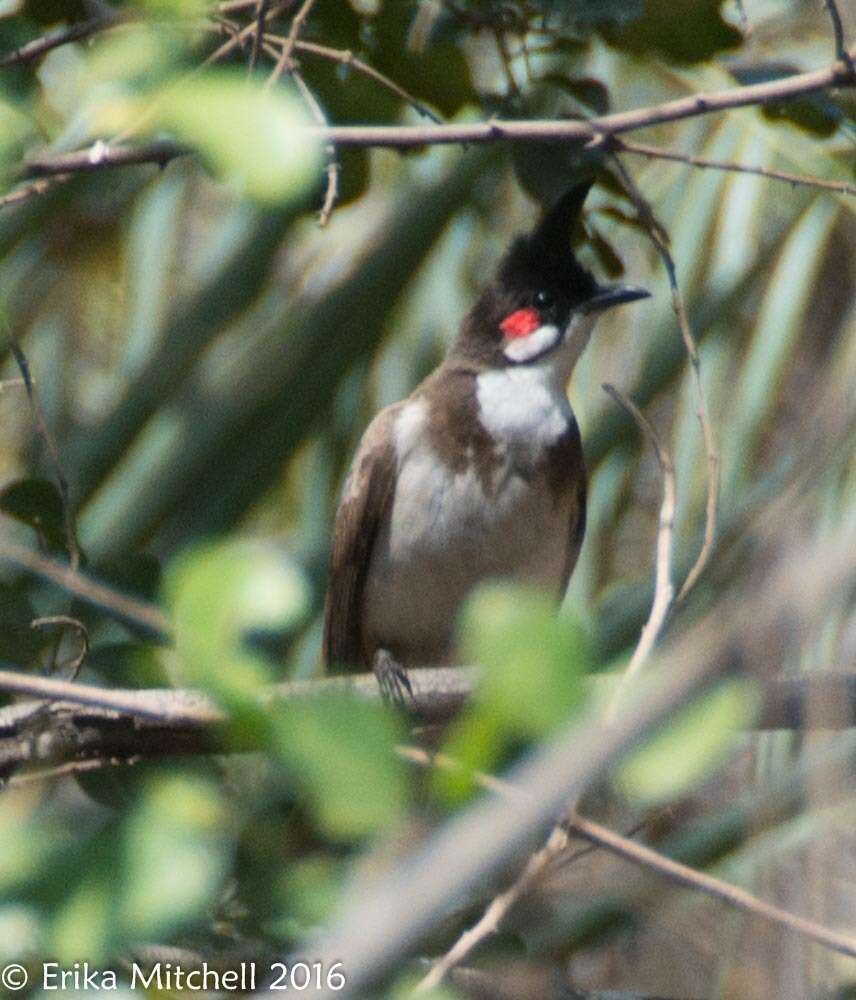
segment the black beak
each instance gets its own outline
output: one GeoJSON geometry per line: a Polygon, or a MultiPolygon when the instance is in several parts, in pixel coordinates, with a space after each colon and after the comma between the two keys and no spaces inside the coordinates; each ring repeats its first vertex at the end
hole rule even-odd
{"type": "Polygon", "coordinates": [[[611,286],[599,286],[595,291],[594,295],[579,307],[579,311],[584,313],[597,312],[644,298],[650,297],[650,292],[641,287],[629,285],[613,285],[611,286]]]}

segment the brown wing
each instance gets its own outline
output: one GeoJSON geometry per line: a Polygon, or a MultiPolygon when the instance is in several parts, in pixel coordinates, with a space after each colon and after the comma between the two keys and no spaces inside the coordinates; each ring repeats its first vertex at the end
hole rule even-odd
{"type": "Polygon", "coordinates": [[[394,492],[396,456],[393,435],[394,418],[399,408],[397,404],[379,413],[366,430],[346,481],[334,523],[325,614],[323,654],[327,670],[340,670],[344,667],[372,667],[363,640],[363,600],[365,583],[378,531],[389,512],[394,492]]]}

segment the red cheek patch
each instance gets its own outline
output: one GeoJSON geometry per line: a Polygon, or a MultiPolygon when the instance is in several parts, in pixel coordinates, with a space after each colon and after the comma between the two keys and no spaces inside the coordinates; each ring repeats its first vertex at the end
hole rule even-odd
{"type": "Polygon", "coordinates": [[[523,308],[512,313],[501,322],[500,328],[508,338],[519,338],[528,336],[541,326],[541,318],[537,310],[533,308],[523,308]]]}

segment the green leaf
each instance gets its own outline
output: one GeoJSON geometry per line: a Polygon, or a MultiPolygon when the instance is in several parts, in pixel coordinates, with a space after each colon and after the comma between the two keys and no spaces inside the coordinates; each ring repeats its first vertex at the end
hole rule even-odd
{"type": "Polygon", "coordinates": [[[615,47],[634,53],[656,53],[679,62],[695,62],[708,59],[718,52],[738,45],[743,41],[740,32],[721,17],[722,0],[685,0],[678,9],[671,0],[645,0],[641,14],[619,22],[613,15],[603,20],[592,17],[604,38],[615,47]]]}
{"type": "Polygon", "coordinates": [[[758,706],[758,691],[748,680],[730,680],[688,707],[665,729],[627,759],[616,772],[616,780],[623,793],[633,802],[642,805],[662,804],[691,790],[725,760],[732,749],[740,731],[750,725],[758,706]]]}
{"type": "Polygon", "coordinates": [[[164,83],[160,91],[140,101],[120,101],[105,108],[105,116],[115,128],[118,119],[127,125],[143,113],[151,123],[150,131],[166,130],[180,142],[195,148],[216,175],[235,184],[244,195],[265,204],[280,203],[296,197],[317,181],[321,165],[320,145],[301,130],[311,124],[296,97],[281,87],[265,91],[255,82],[240,74],[224,71],[211,71],[164,83]]]}
{"type": "Polygon", "coordinates": [[[551,73],[543,76],[543,82],[554,85],[570,96],[587,111],[599,115],[605,114],[609,111],[610,103],[609,91],[601,81],[590,77],[576,78],[559,73],[551,73]]]}
{"type": "Polygon", "coordinates": [[[481,695],[485,704],[506,730],[517,736],[539,736],[567,720],[582,704],[585,694],[582,680],[589,663],[587,641],[580,627],[568,618],[558,616],[554,599],[540,592],[522,586],[490,584],[478,589],[468,601],[461,619],[462,649],[463,659],[483,667],[484,677],[481,695]]]}
{"type": "Polygon", "coordinates": [[[276,740],[280,755],[294,774],[314,807],[319,823],[329,835],[343,839],[361,838],[399,822],[408,800],[404,764],[393,750],[404,734],[398,720],[382,707],[344,695],[331,695],[318,700],[291,703],[275,715],[276,740]]]}
{"type": "Polygon", "coordinates": [[[204,545],[181,557],[169,567],[165,597],[172,611],[179,670],[188,683],[205,687],[226,703],[236,708],[252,706],[251,696],[255,690],[273,679],[271,664],[245,645],[248,634],[254,630],[290,630],[302,622],[309,608],[310,592],[304,573],[287,555],[258,543],[241,541],[204,545]]]}
{"type": "Polygon", "coordinates": [[[476,790],[473,771],[491,771],[499,764],[504,753],[521,739],[538,738],[563,723],[582,706],[585,695],[583,676],[591,663],[586,637],[574,621],[558,616],[554,600],[540,592],[519,586],[490,584],[479,589],[469,600],[461,617],[462,657],[484,669],[484,678],[474,706],[451,726],[444,748],[448,756],[461,765],[460,769],[445,769],[434,772],[433,787],[450,804],[460,803],[476,790]]]}
{"type": "Polygon", "coordinates": [[[212,782],[186,775],[168,775],[152,782],[138,807],[130,816],[124,830],[125,874],[127,881],[120,899],[121,918],[130,935],[147,935],[167,932],[198,917],[212,902],[225,876],[229,856],[228,817],[220,788],[212,782]]]}
{"type": "Polygon", "coordinates": [[[0,511],[34,529],[41,541],[54,551],[63,551],[66,545],[62,498],[56,486],[47,479],[33,477],[16,481],[5,487],[0,493],[0,511]]]}

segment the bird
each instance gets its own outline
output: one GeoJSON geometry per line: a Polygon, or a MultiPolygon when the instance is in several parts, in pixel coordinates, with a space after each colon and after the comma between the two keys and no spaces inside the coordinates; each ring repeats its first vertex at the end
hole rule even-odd
{"type": "Polygon", "coordinates": [[[570,377],[599,317],[608,309],[648,297],[647,290],[628,284],[600,284],[572,252],[571,235],[593,181],[587,180],[569,188],[529,233],[516,237],[465,318],[442,363],[405,399],[380,410],[365,430],[345,481],[334,521],[324,619],[323,656],[328,671],[373,669],[387,698],[400,701],[410,688],[410,668],[454,663],[455,617],[471,591],[484,581],[509,580],[539,587],[561,603],[585,533],[587,480],[580,431],[566,393],[570,377]]]}

